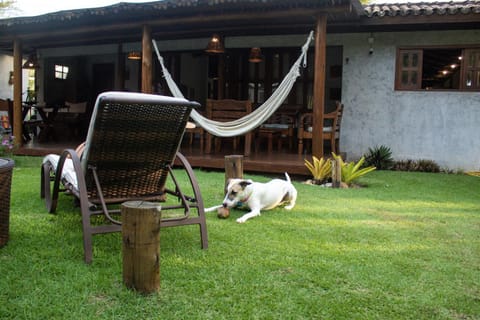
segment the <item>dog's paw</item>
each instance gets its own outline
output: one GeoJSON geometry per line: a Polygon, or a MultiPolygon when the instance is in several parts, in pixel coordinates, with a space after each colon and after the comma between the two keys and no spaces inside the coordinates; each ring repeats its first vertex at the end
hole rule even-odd
{"type": "Polygon", "coordinates": [[[288,205],[284,207],[286,210],[290,210],[294,208],[295,205],[293,203],[292,205],[288,205]]]}
{"type": "Polygon", "coordinates": [[[237,221],[235,222],[240,223],[245,223],[246,221],[246,219],[239,218],[235,220],[237,221]]]}

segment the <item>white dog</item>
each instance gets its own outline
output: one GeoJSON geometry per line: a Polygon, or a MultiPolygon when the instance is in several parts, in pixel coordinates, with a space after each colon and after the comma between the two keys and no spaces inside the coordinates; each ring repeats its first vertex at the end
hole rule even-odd
{"type": "Polygon", "coordinates": [[[223,204],[206,209],[207,212],[215,210],[222,207],[228,208],[239,207],[244,207],[251,210],[236,220],[239,223],[244,223],[249,219],[260,215],[262,210],[268,210],[276,207],[285,204],[285,209],[290,210],[295,206],[297,195],[297,191],[291,182],[289,175],[285,172],[286,180],[274,179],[266,183],[253,182],[252,180],[236,179],[231,179],[228,181],[227,192],[223,204]]]}

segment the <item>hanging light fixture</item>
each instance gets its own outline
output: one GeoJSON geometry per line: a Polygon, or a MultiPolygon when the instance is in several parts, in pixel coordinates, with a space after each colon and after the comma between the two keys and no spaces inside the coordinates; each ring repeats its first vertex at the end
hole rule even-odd
{"type": "Polygon", "coordinates": [[[37,59],[36,54],[31,54],[23,65],[22,68],[27,69],[37,69],[40,67],[37,59]]]}
{"type": "Polygon", "coordinates": [[[257,47],[253,47],[252,49],[251,47],[249,58],[249,62],[254,63],[258,63],[262,62],[263,59],[262,58],[261,49],[257,47]]]}
{"type": "Polygon", "coordinates": [[[137,51],[133,51],[128,53],[127,58],[130,60],[141,60],[142,57],[141,52],[137,51]]]}
{"type": "Polygon", "coordinates": [[[220,37],[216,34],[214,34],[210,40],[204,52],[216,54],[224,53],[225,51],[225,49],[220,37]]]}

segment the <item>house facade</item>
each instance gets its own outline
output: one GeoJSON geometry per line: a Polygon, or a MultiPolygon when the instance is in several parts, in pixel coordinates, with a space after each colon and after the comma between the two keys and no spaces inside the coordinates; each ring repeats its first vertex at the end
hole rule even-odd
{"type": "Polygon", "coordinates": [[[452,48],[477,46],[480,38],[480,29],[474,30],[429,31],[373,33],[375,38],[373,55],[368,54],[369,46],[364,43],[369,34],[343,34],[335,37],[338,42],[348,44],[343,46],[344,60],[348,59],[343,68],[342,101],[345,105],[345,113],[342,125],[341,140],[342,149],[349,157],[358,158],[371,147],[382,145],[390,147],[396,160],[411,159],[415,160],[424,159],[435,160],[440,166],[455,170],[478,170],[480,166],[480,89],[469,90],[449,89],[429,89],[399,90],[395,88],[396,64],[398,56],[397,48],[452,48]]]}
{"type": "Polygon", "coordinates": [[[174,78],[186,96],[203,104],[207,98],[249,99],[258,106],[271,95],[297,56],[310,31],[317,33],[308,54],[307,65],[284,104],[301,112],[313,112],[315,116],[312,153],[318,156],[323,154],[324,147],[319,126],[336,99],[345,104],[340,136],[340,149],[350,161],[358,159],[371,148],[382,145],[389,146],[395,159],[427,159],[436,161],[440,166],[454,170],[479,170],[480,164],[480,3],[476,1],[361,6],[358,1],[239,1],[167,0],[146,4],[120,4],[103,8],[74,10],[35,17],[0,20],[0,50],[16,59],[26,59],[31,52],[37,56],[40,68],[36,69],[36,100],[51,105],[67,101],[88,101],[91,107],[97,93],[112,89],[170,94],[163,79],[150,39],[155,40],[174,78]],[[212,33],[220,34],[224,40],[225,54],[207,55],[204,51],[212,33]],[[254,47],[261,47],[263,55],[262,63],[248,63],[249,50],[254,47]],[[127,59],[128,52],[142,52],[142,60],[127,59]],[[58,70],[66,72],[65,79],[56,78],[58,70]]]}

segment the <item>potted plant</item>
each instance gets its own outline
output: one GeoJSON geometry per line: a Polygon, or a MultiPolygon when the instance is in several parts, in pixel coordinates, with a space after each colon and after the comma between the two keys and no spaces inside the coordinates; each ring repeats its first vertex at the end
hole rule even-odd
{"type": "Polygon", "coordinates": [[[10,134],[5,133],[3,134],[0,133],[1,142],[0,147],[0,220],[0,247],[2,247],[8,242],[9,234],[10,197],[12,174],[14,165],[14,161],[10,158],[14,149],[14,137],[10,134]]]}

